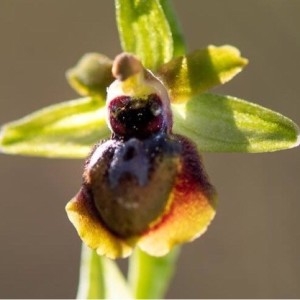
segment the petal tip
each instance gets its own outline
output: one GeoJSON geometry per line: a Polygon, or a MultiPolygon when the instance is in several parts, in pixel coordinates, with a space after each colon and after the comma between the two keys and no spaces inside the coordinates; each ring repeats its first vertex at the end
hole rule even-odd
{"type": "MultiPolygon", "coordinates": [[[[294,147],[298,147],[300,144],[300,134],[298,129],[297,128],[298,133],[296,141],[294,145],[292,146],[294,147]]],[[[0,136],[0,142],[1,140],[1,135],[0,136]]],[[[0,133],[1,134],[1,131],[0,133]]]]}
{"type": "Polygon", "coordinates": [[[131,241],[122,240],[110,233],[101,223],[89,210],[86,204],[82,191],[80,191],[77,195],[68,202],[66,206],[66,211],[69,219],[74,226],[78,234],[82,240],[86,245],[92,249],[95,249],[98,255],[103,255],[111,259],[122,258],[128,257],[132,252],[132,248],[131,241]]]}

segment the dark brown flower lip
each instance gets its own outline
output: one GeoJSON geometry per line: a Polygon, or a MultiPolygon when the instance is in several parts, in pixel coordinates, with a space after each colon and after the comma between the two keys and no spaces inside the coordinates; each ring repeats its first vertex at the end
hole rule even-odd
{"type": "Polygon", "coordinates": [[[122,139],[112,139],[101,142],[96,146],[87,160],[84,175],[84,183],[79,192],[68,204],[66,208],[69,218],[76,228],[83,241],[93,248],[101,255],[106,255],[111,258],[124,257],[128,256],[136,245],[151,255],[160,256],[167,254],[175,245],[191,241],[203,234],[215,216],[216,192],[213,186],[211,185],[196,147],[192,141],[180,135],[162,135],[152,136],[150,145],[158,152],[148,152],[149,159],[153,159],[153,166],[152,176],[146,185],[142,187],[132,176],[120,178],[121,183],[111,189],[109,184],[107,162],[111,162],[114,156],[114,150],[129,141],[122,139]],[[175,151],[174,155],[163,156],[164,151],[175,151]],[[163,141],[163,137],[168,140],[169,144],[163,141]],[[167,147],[162,151],[163,145],[167,147]]]}
{"type": "Polygon", "coordinates": [[[174,139],[165,133],[160,133],[143,140],[132,138],[126,141],[122,141],[114,139],[109,140],[96,147],[88,160],[84,174],[83,192],[87,197],[87,201],[90,201],[89,207],[94,206],[97,212],[99,220],[111,231],[118,236],[125,237],[131,237],[140,234],[147,229],[150,225],[164,210],[169,198],[178,169],[178,159],[180,158],[181,148],[180,144],[174,139]]]}

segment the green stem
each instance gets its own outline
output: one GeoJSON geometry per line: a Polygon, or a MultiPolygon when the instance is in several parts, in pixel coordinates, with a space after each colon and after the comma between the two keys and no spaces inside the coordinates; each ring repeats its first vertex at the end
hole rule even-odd
{"type": "Polygon", "coordinates": [[[132,292],[136,299],[155,299],[162,298],[167,290],[168,287],[175,269],[176,262],[179,252],[179,246],[165,256],[161,257],[154,257],[147,254],[140,249],[136,248],[133,254],[129,260],[129,283],[131,287],[132,292]]]}
{"type": "Polygon", "coordinates": [[[83,244],[82,246],[80,270],[79,283],[77,295],[77,299],[133,299],[126,282],[116,263],[109,259],[99,255],[93,250],[83,244]]]}
{"type": "Polygon", "coordinates": [[[77,299],[89,299],[104,298],[104,280],[102,271],[103,267],[102,261],[101,257],[97,255],[97,253],[89,248],[84,244],[82,244],[81,256],[80,269],[79,282],[77,295],[77,299]]]}

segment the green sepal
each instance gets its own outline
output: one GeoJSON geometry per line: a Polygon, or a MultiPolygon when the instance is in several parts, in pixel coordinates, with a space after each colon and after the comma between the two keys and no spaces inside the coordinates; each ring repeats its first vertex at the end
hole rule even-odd
{"type": "Polygon", "coordinates": [[[158,75],[164,83],[168,89],[172,103],[178,103],[186,101],[192,97],[204,92],[217,85],[226,83],[239,73],[248,62],[245,58],[241,57],[239,50],[233,46],[225,45],[218,47],[211,45],[204,49],[197,50],[185,56],[178,57],[173,59],[169,62],[161,66],[158,71],[158,75]]]}
{"type": "Polygon", "coordinates": [[[106,109],[103,101],[89,97],[77,99],[50,106],[30,114],[16,121],[7,124],[2,127],[0,133],[0,151],[4,153],[46,157],[67,158],[85,158],[91,150],[91,146],[100,140],[109,137],[110,132],[106,124],[106,109]]]}
{"type": "Polygon", "coordinates": [[[173,56],[173,51],[174,47],[173,43],[172,32],[162,7],[159,0],[144,1],[134,0],[115,0],[117,24],[122,48],[125,52],[129,52],[137,55],[145,67],[149,69],[155,70],[162,64],[169,61],[173,56]]]}
{"type": "Polygon", "coordinates": [[[207,93],[197,96],[182,104],[173,104],[172,107],[174,114],[174,133],[178,133],[186,136],[196,143],[200,151],[217,152],[269,152],[287,149],[295,147],[299,145],[299,129],[295,123],[286,117],[276,112],[258,105],[234,97],[217,95],[207,93]]]}
{"type": "Polygon", "coordinates": [[[129,271],[129,283],[131,287],[132,292],[136,299],[162,299],[166,292],[172,278],[173,274],[175,270],[176,262],[179,255],[180,247],[176,247],[166,255],[161,257],[157,257],[151,256],[144,252],[138,248],[135,249],[133,254],[130,258],[129,271]]]}
{"type": "Polygon", "coordinates": [[[124,277],[115,262],[103,256],[99,256],[96,251],[89,248],[84,244],[82,246],[79,282],[77,294],[77,299],[133,299],[131,293],[124,277]]]}
{"type": "Polygon", "coordinates": [[[80,59],[76,66],[70,69],[66,72],[66,76],[70,85],[81,95],[84,96],[100,97],[105,99],[106,95],[106,91],[107,87],[111,84],[114,79],[112,75],[112,60],[105,56],[101,54],[97,53],[87,53],[80,59]]]}
{"type": "MultiPolygon", "coordinates": [[[[249,102],[232,97],[209,94],[202,94],[185,103],[172,105],[174,116],[174,132],[185,135],[193,140],[201,151],[218,152],[268,152],[292,148],[299,144],[297,125],[287,118],[278,113],[249,102]]],[[[19,120],[6,124],[1,128],[0,137],[0,151],[4,153],[46,157],[77,158],[83,158],[87,156],[92,146],[99,141],[109,137],[110,132],[106,124],[106,108],[96,99],[88,97],[57,104],[37,111],[19,120]]]]}
{"type": "Polygon", "coordinates": [[[171,30],[173,42],[173,57],[179,56],[184,54],[186,51],[185,43],[183,35],[178,19],[172,6],[169,0],[159,0],[160,3],[165,14],[165,16],[168,21],[171,30]]]}

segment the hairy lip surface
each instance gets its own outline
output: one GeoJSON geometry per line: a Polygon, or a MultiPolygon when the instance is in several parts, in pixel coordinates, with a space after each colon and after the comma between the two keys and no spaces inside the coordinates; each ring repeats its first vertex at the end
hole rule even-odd
{"type": "Polygon", "coordinates": [[[88,192],[101,218],[106,226],[117,235],[123,237],[129,237],[139,234],[147,229],[152,221],[154,221],[164,210],[174,183],[178,169],[181,149],[180,144],[165,134],[160,133],[142,141],[135,138],[122,142],[116,140],[114,144],[110,140],[102,144],[92,153],[90,161],[95,162],[92,167],[88,162],[89,169],[85,174],[85,182],[84,187],[88,192]],[[94,156],[94,152],[98,159],[97,162],[94,156]],[[99,150],[103,147],[103,151],[99,150]],[[101,152],[101,156],[97,155],[101,152]]]}

